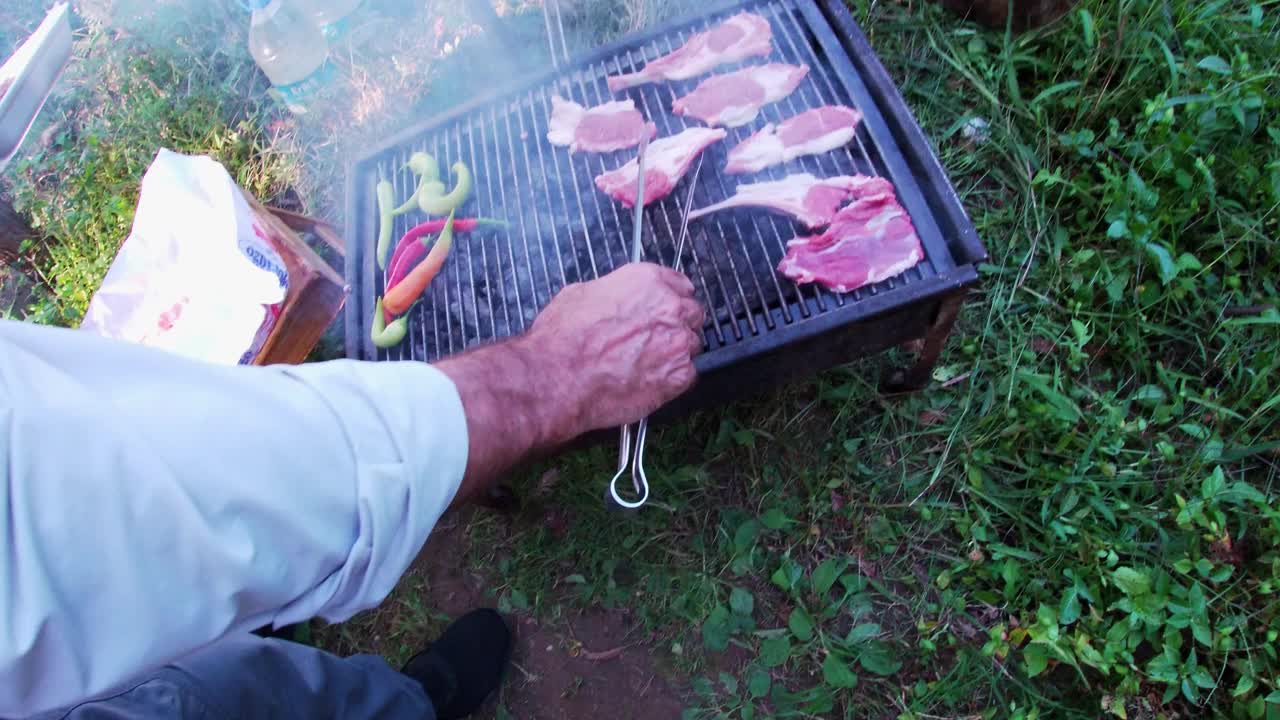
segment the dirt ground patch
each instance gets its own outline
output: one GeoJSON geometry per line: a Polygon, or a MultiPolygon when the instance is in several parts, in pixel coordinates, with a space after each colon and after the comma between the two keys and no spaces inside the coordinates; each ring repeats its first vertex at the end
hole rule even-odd
{"type": "Polygon", "coordinates": [[[563,627],[542,625],[527,616],[518,620],[516,649],[512,671],[500,700],[513,717],[545,720],[595,717],[673,719],[680,717],[682,706],[679,693],[657,667],[645,647],[628,640],[628,630],[611,612],[592,612],[565,621],[563,627]]]}
{"type": "Polygon", "coordinates": [[[21,318],[23,309],[31,302],[33,282],[17,268],[10,266],[0,259],[0,316],[10,312],[17,318],[21,318]]]}
{"type": "MultiPolygon", "coordinates": [[[[506,682],[497,697],[477,717],[484,718],[510,717],[525,720],[555,720],[600,717],[663,720],[680,718],[686,684],[668,676],[649,647],[644,631],[636,625],[626,611],[601,609],[569,613],[544,621],[522,612],[507,616],[516,633],[516,645],[506,682]]],[[[317,629],[315,644],[340,654],[371,652],[381,654],[397,665],[439,632],[449,620],[471,610],[496,605],[488,579],[467,562],[471,511],[451,516],[437,526],[420,555],[395,592],[381,607],[341,625],[317,629]]]]}
{"type": "MultiPolygon", "coordinates": [[[[682,694],[663,673],[624,612],[599,610],[564,617],[545,623],[523,613],[510,616],[516,635],[516,647],[506,683],[499,697],[481,717],[495,717],[499,703],[513,717],[532,720],[553,720],[596,717],[671,719],[680,718],[682,694]]],[[[469,513],[460,515],[437,527],[417,561],[427,575],[425,604],[453,617],[494,602],[485,595],[485,579],[466,565],[465,559],[469,513]]]]}

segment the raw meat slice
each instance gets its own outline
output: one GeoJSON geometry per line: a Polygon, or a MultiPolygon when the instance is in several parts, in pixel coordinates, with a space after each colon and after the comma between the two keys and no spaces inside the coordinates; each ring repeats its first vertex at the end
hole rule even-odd
{"type": "Polygon", "coordinates": [[[848,292],[863,286],[893,277],[919,263],[925,257],[920,240],[907,214],[890,191],[872,196],[858,198],[837,213],[830,227],[819,236],[797,238],[789,242],[786,254],[778,266],[778,272],[800,283],[816,282],[836,292],[848,292]]]}
{"type": "Polygon", "coordinates": [[[771,62],[765,65],[751,66],[734,72],[713,76],[704,80],[690,93],[673,101],[672,112],[678,115],[689,115],[713,126],[720,125],[735,127],[751,122],[758,114],[763,105],[778,101],[793,92],[809,70],[807,65],[796,66],[771,62]]]}
{"type": "MultiPolygon", "coordinates": [[[[707,146],[725,137],[727,133],[723,129],[689,128],[678,134],[653,141],[647,146],[645,164],[644,206],[668,195],[689,168],[693,161],[707,146]]],[[[599,189],[629,207],[634,207],[638,164],[635,158],[625,165],[595,177],[595,183],[599,189]]]]}
{"type": "Polygon", "coordinates": [[[737,62],[753,56],[768,56],[772,50],[772,34],[770,25],[766,19],[754,13],[742,12],[709,30],[695,34],[681,47],[670,53],[649,63],[639,72],[608,77],[607,81],[611,93],[651,82],[662,80],[685,80],[707,72],[719,65],[737,62]]]}
{"type": "Polygon", "coordinates": [[[609,102],[589,108],[557,96],[552,96],[552,110],[547,137],[552,144],[569,147],[570,151],[606,152],[628,148],[638,144],[645,133],[651,139],[656,135],[656,124],[646,121],[630,99],[609,102]]]}
{"type": "Polygon", "coordinates": [[[786,162],[800,156],[824,153],[844,145],[854,137],[856,124],[862,120],[862,113],[855,109],[843,106],[823,106],[800,113],[776,125],[771,123],[732,149],[728,154],[727,173],[756,172],[770,166],[786,162]]]}
{"type": "Polygon", "coordinates": [[[851,196],[866,197],[892,192],[892,185],[883,178],[863,175],[843,176],[821,179],[807,173],[790,175],[780,180],[739,185],[735,195],[719,203],[692,211],[689,215],[690,220],[727,208],[748,206],[762,207],[793,216],[810,229],[830,224],[838,206],[851,196]]]}

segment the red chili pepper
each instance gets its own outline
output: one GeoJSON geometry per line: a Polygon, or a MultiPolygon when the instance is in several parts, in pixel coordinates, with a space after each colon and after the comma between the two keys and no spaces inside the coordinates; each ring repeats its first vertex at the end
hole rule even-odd
{"type": "Polygon", "coordinates": [[[427,258],[413,269],[402,282],[387,292],[384,298],[384,308],[394,315],[405,313],[422,293],[442,268],[452,244],[452,224],[453,218],[451,214],[427,258]]]}
{"type": "Polygon", "coordinates": [[[408,245],[394,256],[388,269],[385,286],[385,290],[389,290],[402,281],[404,277],[418,262],[427,252],[427,245],[420,242],[415,242],[408,245]]]}
{"type": "MultiPolygon", "coordinates": [[[[427,245],[420,241],[425,237],[442,231],[447,221],[443,218],[424,222],[410,229],[397,244],[387,268],[386,281],[384,288],[388,291],[400,282],[426,252],[427,245]]],[[[506,222],[482,218],[465,218],[454,220],[453,229],[459,232],[469,232],[488,227],[500,228],[506,226],[506,222]]]]}

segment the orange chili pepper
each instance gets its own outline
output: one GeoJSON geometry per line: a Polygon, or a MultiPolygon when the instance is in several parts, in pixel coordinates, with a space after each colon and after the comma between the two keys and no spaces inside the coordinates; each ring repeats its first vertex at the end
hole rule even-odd
{"type": "Polygon", "coordinates": [[[384,299],[384,308],[393,315],[398,315],[407,311],[439,272],[447,257],[451,247],[453,236],[453,214],[452,211],[439,237],[425,259],[415,267],[393,287],[388,290],[384,299]]]}

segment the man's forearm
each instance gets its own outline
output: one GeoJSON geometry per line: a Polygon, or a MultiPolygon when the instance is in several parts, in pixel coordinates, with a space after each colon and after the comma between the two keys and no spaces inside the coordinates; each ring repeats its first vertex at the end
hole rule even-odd
{"type": "Polygon", "coordinates": [[[478,496],[502,473],[530,454],[553,448],[589,431],[637,420],[687,388],[694,381],[693,355],[701,349],[702,306],[693,298],[693,286],[685,276],[653,265],[632,264],[597,282],[566,286],[541,313],[530,330],[518,338],[450,358],[435,366],[455,383],[464,408],[470,445],[466,473],[453,505],[478,496]]]}
{"type": "Polygon", "coordinates": [[[454,381],[465,410],[469,443],[467,468],[462,484],[454,498],[453,507],[471,501],[486,491],[501,475],[530,454],[546,450],[571,439],[579,414],[570,395],[565,369],[555,367],[540,356],[536,344],[524,337],[483,347],[443,361],[434,366],[454,381]]]}

